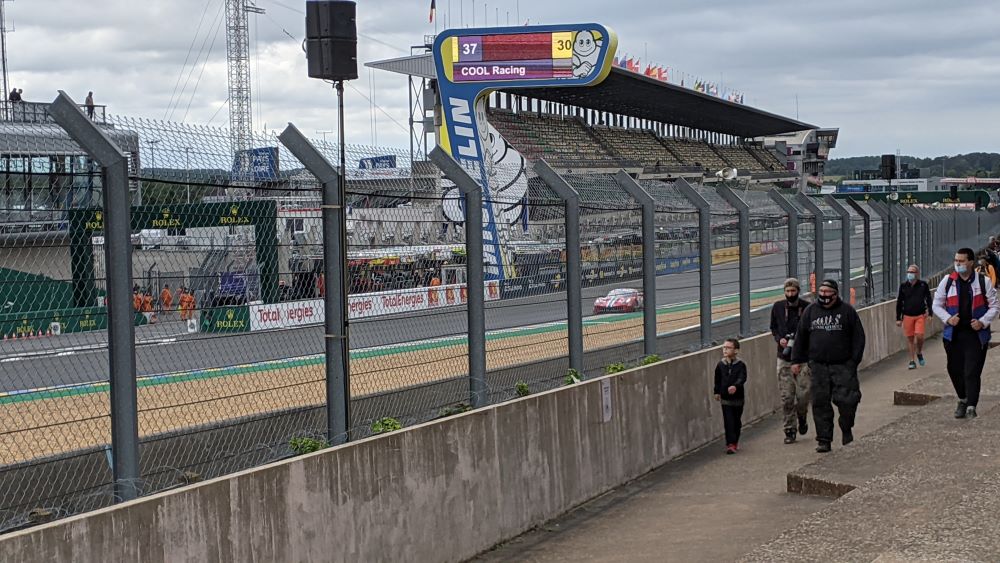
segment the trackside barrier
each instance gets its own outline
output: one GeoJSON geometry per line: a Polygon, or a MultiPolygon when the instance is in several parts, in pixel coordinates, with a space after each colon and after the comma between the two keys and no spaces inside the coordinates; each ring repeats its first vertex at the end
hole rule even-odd
{"type": "MultiPolygon", "coordinates": [[[[224,563],[252,560],[395,560],[448,561],[468,559],[719,437],[722,426],[719,409],[710,399],[711,373],[719,352],[715,347],[676,358],[367,439],[117,506],[0,537],[0,560],[93,563],[115,560],[141,560],[152,563],[184,559],[207,559],[224,563]],[[463,498],[476,498],[476,503],[460,501],[441,482],[462,482],[463,498]],[[368,464],[378,459],[378,472],[368,464]]],[[[888,302],[858,311],[869,335],[864,368],[905,349],[905,342],[894,322],[895,303],[888,302]]],[[[774,412],[779,404],[778,391],[769,377],[753,377],[748,381],[746,419],[752,421],[774,412]]],[[[768,334],[743,340],[743,358],[752,374],[773,371],[773,341],[768,334]]],[[[940,324],[932,320],[930,333],[940,331],[940,324]]]]}

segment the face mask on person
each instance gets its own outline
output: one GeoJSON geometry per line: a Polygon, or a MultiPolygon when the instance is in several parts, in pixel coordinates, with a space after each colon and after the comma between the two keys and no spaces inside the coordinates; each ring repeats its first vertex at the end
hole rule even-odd
{"type": "Polygon", "coordinates": [[[791,296],[787,295],[785,296],[788,303],[789,303],[793,304],[797,302],[798,298],[798,294],[796,294],[791,296]]]}
{"type": "Polygon", "coordinates": [[[954,266],[955,271],[960,274],[965,274],[967,271],[967,266],[963,264],[955,263],[954,266]]]}
{"type": "Polygon", "coordinates": [[[817,301],[822,305],[828,305],[832,303],[835,297],[831,295],[823,296],[825,295],[817,295],[817,301]]]}
{"type": "Polygon", "coordinates": [[[915,280],[916,279],[916,275],[917,274],[908,272],[906,275],[906,279],[911,282],[915,280]]]}

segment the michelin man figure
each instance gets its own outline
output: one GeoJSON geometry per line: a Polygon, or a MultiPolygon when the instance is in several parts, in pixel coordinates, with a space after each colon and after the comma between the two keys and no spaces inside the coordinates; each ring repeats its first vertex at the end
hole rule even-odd
{"type": "Polygon", "coordinates": [[[591,31],[579,31],[574,42],[572,62],[573,70],[573,76],[579,78],[588,76],[597,66],[599,56],[603,41],[599,33],[591,31]]]}

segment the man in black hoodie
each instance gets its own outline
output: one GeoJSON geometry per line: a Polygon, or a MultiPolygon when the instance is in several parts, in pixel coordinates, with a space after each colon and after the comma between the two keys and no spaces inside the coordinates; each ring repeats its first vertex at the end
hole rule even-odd
{"type": "Polygon", "coordinates": [[[783,428],[785,436],[784,444],[795,443],[797,434],[805,435],[808,430],[807,417],[810,398],[810,382],[808,365],[803,367],[800,374],[796,376],[791,373],[791,350],[799,320],[809,303],[800,297],[800,282],[795,278],[788,278],[784,283],[784,298],[773,305],[771,314],[770,329],[777,346],[777,373],[784,420],[783,428]]]}
{"type": "Polygon", "coordinates": [[[856,369],[863,358],[865,346],[865,334],[859,316],[853,307],[839,298],[839,286],[835,280],[824,280],[817,291],[817,302],[806,308],[799,324],[792,352],[793,373],[798,374],[807,361],[811,371],[811,391],[818,453],[830,452],[833,435],[833,410],[831,402],[838,407],[839,421],[844,446],[853,441],[853,428],[857,407],[862,397],[856,369]]]}

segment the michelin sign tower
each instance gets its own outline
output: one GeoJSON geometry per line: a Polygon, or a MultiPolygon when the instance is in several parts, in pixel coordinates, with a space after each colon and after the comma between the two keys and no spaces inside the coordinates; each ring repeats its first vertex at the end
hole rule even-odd
{"type": "MultiPolygon", "coordinates": [[[[526,211],[522,203],[527,191],[526,160],[487,122],[486,97],[495,90],[502,88],[541,88],[594,86],[604,80],[610,72],[617,43],[615,32],[598,24],[582,24],[527,27],[447,30],[437,36],[433,49],[440,94],[443,120],[438,135],[440,146],[477,178],[483,187],[483,213],[484,267],[485,279],[501,281],[514,275],[508,251],[511,228],[526,211]]],[[[457,191],[445,195],[444,210],[449,219],[458,222],[462,220],[457,191]]]]}

